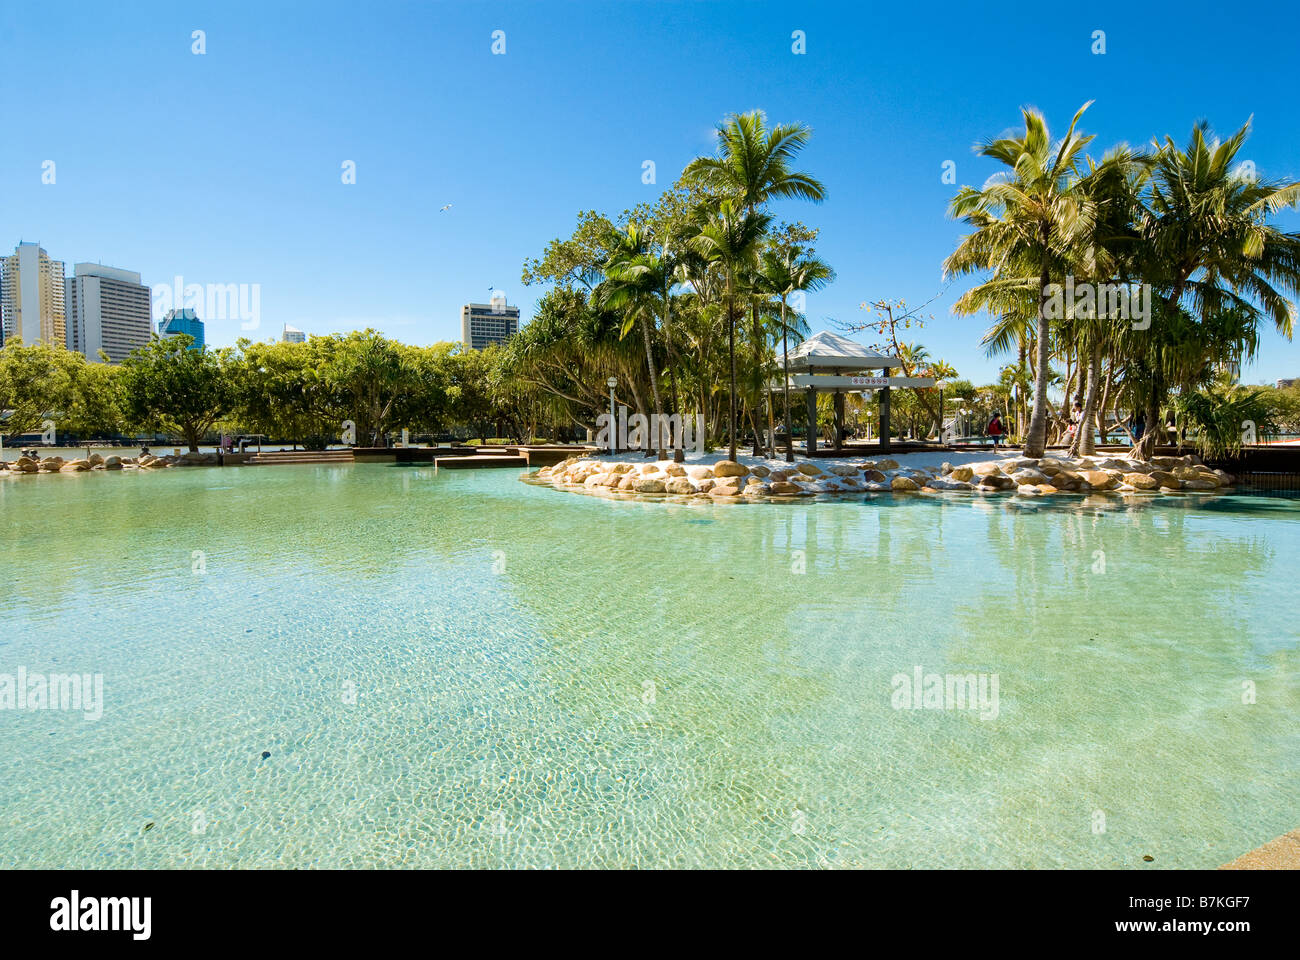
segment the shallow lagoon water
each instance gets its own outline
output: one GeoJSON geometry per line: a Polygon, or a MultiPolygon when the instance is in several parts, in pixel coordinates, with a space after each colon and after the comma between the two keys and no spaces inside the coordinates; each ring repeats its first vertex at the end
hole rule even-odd
{"type": "Polygon", "coordinates": [[[70,712],[0,710],[0,867],[377,866],[1214,867],[1300,824],[1300,694],[1294,588],[1300,553],[1300,501],[1259,497],[1155,498],[1127,507],[1120,500],[866,497],[794,504],[613,502],[520,483],[511,470],[451,471],[363,464],[23,477],[1,482],[0,669],[103,674],[106,708],[98,721],[70,712]],[[998,675],[997,717],[966,709],[894,709],[892,677],[922,672],[998,675]]]}

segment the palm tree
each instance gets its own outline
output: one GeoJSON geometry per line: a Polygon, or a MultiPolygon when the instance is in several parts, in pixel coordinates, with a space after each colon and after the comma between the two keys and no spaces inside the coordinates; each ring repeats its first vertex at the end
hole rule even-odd
{"type": "MultiPolygon", "coordinates": [[[[824,185],[813,176],[793,170],[794,160],[812,136],[811,128],[803,124],[776,124],[769,129],[765,115],[760,109],[745,113],[729,115],[717,129],[717,155],[712,157],[700,157],[691,162],[683,172],[683,179],[721,197],[734,199],[742,205],[746,213],[751,214],[774,199],[796,198],[821,203],[827,194],[824,185]]],[[[761,366],[761,334],[758,302],[754,300],[751,310],[751,334],[756,355],[756,365],[761,366]]],[[[757,455],[759,437],[756,429],[754,450],[757,455]]]]}
{"type": "Polygon", "coordinates": [[[782,340],[784,411],[787,436],[785,461],[793,462],[793,434],[790,410],[788,343],[791,327],[787,317],[788,297],[797,291],[809,292],[821,289],[833,281],[835,274],[830,265],[795,243],[771,247],[763,253],[761,269],[766,288],[780,300],[780,331],[782,340]]]}
{"type": "MultiPolygon", "coordinates": [[[[1267,316],[1279,332],[1290,339],[1293,325],[1293,303],[1283,294],[1300,294],[1300,233],[1284,233],[1266,221],[1269,215],[1300,203],[1300,182],[1284,184],[1241,173],[1232,167],[1249,131],[1249,121],[1223,143],[1214,138],[1206,122],[1195,125],[1186,150],[1180,150],[1168,136],[1156,155],[1148,206],[1138,225],[1142,278],[1152,283],[1168,306],[1166,317],[1185,306],[1199,322],[1235,307],[1257,324],[1267,316]]],[[[1145,398],[1147,429],[1135,452],[1138,457],[1148,457],[1157,443],[1162,425],[1159,414],[1168,386],[1155,368],[1145,398]]],[[[1163,335],[1153,322],[1149,335],[1157,340],[1163,335]]]]}
{"type": "Polygon", "coordinates": [[[698,232],[689,242],[705,260],[717,265],[725,277],[724,300],[730,370],[729,413],[729,459],[735,460],[737,453],[736,404],[737,382],[735,352],[735,341],[737,281],[740,274],[755,258],[762,237],[772,220],[769,215],[744,210],[733,200],[723,200],[716,211],[710,212],[698,232]]]}
{"type": "Polygon", "coordinates": [[[778,124],[768,129],[764,112],[757,110],[746,113],[730,115],[717,129],[717,156],[696,158],[685,168],[683,176],[688,183],[697,183],[716,195],[737,199],[749,214],[774,199],[793,198],[822,202],[826,195],[825,187],[817,179],[792,169],[792,162],[811,137],[812,129],[804,124],[778,124]]]}
{"type": "Polygon", "coordinates": [[[1025,275],[1018,268],[1032,263],[1037,273],[1037,332],[1034,403],[1024,452],[1027,457],[1041,457],[1045,451],[1047,426],[1047,384],[1050,355],[1048,305],[1053,270],[1060,267],[1061,256],[1071,250],[1091,229],[1096,207],[1086,191],[1079,189],[1078,168],[1082,151],[1093,138],[1076,133],[1075,127],[1091,100],[1075,113],[1065,138],[1053,145],[1042,113],[1032,109],[1022,110],[1025,128],[1023,137],[987,140],[977,152],[1006,164],[1010,171],[990,179],[981,190],[964,186],[951,201],[950,214],[976,228],[944,262],[945,274],[963,274],[978,270],[994,270],[994,277],[964,294],[953,307],[956,313],[973,313],[1009,293],[1026,289],[1025,275]]]}
{"type": "MultiPolygon", "coordinates": [[[[654,407],[652,413],[660,414],[664,412],[660,396],[650,328],[654,321],[658,298],[666,283],[664,261],[649,249],[648,237],[642,228],[632,222],[625,230],[619,231],[611,246],[610,256],[605,266],[605,278],[595,290],[598,304],[609,309],[626,311],[621,337],[626,335],[637,324],[641,330],[654,407]]],[[[654,452],[660,460],[665,458],[661,436],[656,428],[654,452]]]]}

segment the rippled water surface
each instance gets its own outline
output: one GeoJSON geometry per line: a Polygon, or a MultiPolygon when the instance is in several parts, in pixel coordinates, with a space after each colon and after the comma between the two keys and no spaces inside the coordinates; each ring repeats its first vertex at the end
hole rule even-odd
{"type": "Polygon", "coordinates": [[[519,483],[512,471],[457,471],[363,464],[41,476],[0,481],[0,670],[102,674],[105,706],[98,721],[70,711],[0,709],[0,867],[337,866],[934,866],[1211,867],[1300,825],[1300,676],[1296,661],[1300,504],[1261,496],[1146,501],[872,498],[809,503],[728,505],[612,502],[519,483]],[[895,676],[921,673],[997,675],[997,710],[894,708],[895,676]]]}

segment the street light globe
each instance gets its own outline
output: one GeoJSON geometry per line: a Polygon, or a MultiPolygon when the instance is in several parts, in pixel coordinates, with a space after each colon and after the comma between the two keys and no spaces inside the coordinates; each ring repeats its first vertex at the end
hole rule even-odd
{"type": "Polygon", "coordinates": [[[614,376],[610,376],[607,381],[607,386],[611,389],[615,389],[618,384],[618,379],[614,376]]]}

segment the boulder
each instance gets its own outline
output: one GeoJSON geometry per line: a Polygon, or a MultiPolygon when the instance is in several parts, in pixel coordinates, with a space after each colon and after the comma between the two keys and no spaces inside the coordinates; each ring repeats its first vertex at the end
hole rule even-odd
{"type": "Polygon", "coordinates": [[[716,498],[736,497],[740,495],[741,491],[740,487],[733,483],[720,483],[712,488],[709,492],[710,496],[716,498]]]}
{"type": "Polygon", "coordinates": [[[772,471],[767,467],[762,465],[757,465],[749,469],[750,473],[753,477],[760,478],[768,478],[772,471]]]}
{"type": "Polygon", "coordinates": [[[891,488],[888,483],[878,482],[864,482],[863,487],[864,490],[870,492],[889,492],[891,488]]]}
{"type": "Polygon", "coordinates": [[[620,475],[626,474],[633,469],[633,465],[629,463],[616,463],[610,468],[610,472],[620,475]]]}
{"type": "Polygon", "coordinates": [[[1154,456],[1150,458],[1150,462],[1156,467],[1167,471],[1185,465],[1180,458],[1161,456],[1154,456]]]}
{"type": "Polygon", "coordinates": [[[92,467],[104,464],[106,459],[101,455],[97,453],[92,453],[87,459],[92,467]]]}
{"type": "Polygon", "coordinates": [[[690,494],[695,491],[689,479],[684,476],[674,476],[665,483],[665,489],[668,494],[690,494]]]}
{"type": "Polygon", "coordinates": [[[771,491],[769,484],[755,482],[747,484],[743,492],[743,496],[748,497],[757,497],[769,495],[771,491]]]}
{"type": "Polygon", "coordinates": [[[643,477],[635,482],[634,490],[638,493],[662,493],[666,492],[666,487],[665,482],[661,479],[647,477],[643,477]]]}
{"type": "Polygon", "coordinates": [[[618,485],[618,489],[628,491],[634,491],[637,483],[641,481],[637,475],[632,474],[628,474],[623,476],[618,485]]]}
{"type": "Polygon", "coordinates": [[[1123,481],[1128,485],[1139,490],[1153,490],[1159,487],[1158,481],[1151,475],[1145,473],[1131,472],[1123,475],[1123,481]]]}
{"type": "Polygon", "coordinates": [[[697,487],[697,492],[701,494],[709,494],[718,481],[712,478],[706,478],[699,481],[697,487]]]}
{"type": "Polygon", "coordinates": [[[1041,484],[1047,482],[1048,478],[1045,474],[1035,469],[1021,468],[1010,475],[1020,486],[1041,484]]]}
{"type": "Polygon", "coordinates": [[[941,491],[946,490],[972,490],[972,484],[968,482],[954,479],[950,477],[941,477],[930,480],[927,485],[932,489],[941,491]]]}
{"type": "Polygon", "coordinates": [[[646,476],[659,473],[660,469],[657,462],[655,463],[647,463],[640,465],[639,472],[642,476],[646,476]]]}
{"type": "Polygon", "coordinates": [[[589,488],[601,485],[612,475],[604,473],[597,473],[589,476],[584,481],[583,485],[589,488]]]}
{"type": "Polygon", "coordinates": [[[884,473],[876,469],[869,469],[864,472],[864,480],[871,483],[886,483],[888,479],[884,473]]]}
{"type": "Polygon", "coordinates": [[[970,481],[974,475],[973,469],[970,466],[964,465],[953,467],[948,474],[949,478],[956,481],[970,481]]]}
{"type": "Polygon", "coordinates": [[[985,477],[995,475],[1002,475],[1002,471],[1000,465],[994,462],[980,462],[969,466],[974,476],[985,477]]]}
{"type": "Polygon", "coordinates": [[[837,477],[855,477],[858,475],[860,468],[854,465],[846,464],[838,464],[830,467],[828,472],[837,477]]]}
{"type": "Polygon", "coordinates": [[[788,480],[793,476],[797,475],[797,471],[786,469],[779,469],[771,471],[769,479],[774,482],[779,481],[784,481],[788,480]]]}
{"type": "Polygon", "coordinates": [[[1195,467],[1188,465],[1183,465],[1174,468],[1172,472],[1175,477],[1183,481],[1199,479],[1199,472],[1195,467]]]}
{"type": "Polygon", "coordinates": [[[1115,483],[1115,479],[1109,474],[1101,470],[1083,470],[1080,474],[1083,480],[1089,484],[1093,489],[1105,490],[1111,488],[1115,483]]]}
{"type": "Polygon", "coordinates": [[[775,481],[769,486],[769,491],[772,495],[781,496],[799,495],[804,492],[801,487],[796,484],[785,481],[775,481]]]}
{"type": "Polygon", "coordinates": [[[903,476],[895,476],[890,483],[890,489],[894,492],[914,492],[920,490],[920,485],[914,480],[909,477],[903,476]]]}
{"type": "Polygon", "coordinates": [[[797,465],[798,472],[806,476],[820,476],[824,472],[817,465],[807,462],[802,462],[797,465]]]}
{"type": "Polygon", "coordinates": [[[1213,472],[1216,477],[1220,480],[1221,484],[1226,486],[1235,484],[1235,478],[1227,472],[1221,469],[1215,469],[1213,472]]]}
{"type": "Polygon", "coordinates": [[[734,461],[727,460],[723,460],[716,463],[713,467],[713,475],[717,478],[738,477],[743,476],[749,472],[747,468],[734,461]]]}
{"type": "Polygon", "coordinates": [[[668,463],[664,469],[664,473],[670,477],[679,478],[684,478],[686,475],[686,470],[681,464],[673,463],[668,463]]]}
{"type": "Polygon", "coordinates": [[[873,468],[881,471],[898,470],[900,465],[898,461],[894,459],[887,458],[876,462],[873,468]]]}
{"type": "Polygon", "coordinates": [[[1181,481],[1173,474],[1167,471],[1161,470],[1156,470],[1148,475],[1151,479],[1155,481],[1159,487],[1173,489],[1181,489],[1181,481]]]}
{"type": "Polygon", "coordinates": [[[1182,480],[1182,489],[1198,491],[1211,490],[1217,489],[1218,485],[1216,481],[1197,478],[1182,480]]]}
{"type": "Polygon", "coordinates": [[[714,472],[712,468],[704,465],[691,465],[686,468],[687,475],[692,479],[696,481],[714,478],[714,472]]]}
{"type": "Polygon", "coordinates": [[[1017,486],[1016,482],[1010,477],[999,472],[992,474],[984,475],[979,482],[979,486],[986,489],[1001,490],[1006,490],[1017,486]]]}
{"type": "Polygon", "coordinates": [[[1040,472],[1048,476],[1051,476],[1063,470],[1064,466],[1060,460],[1053,458],[1042,458],[1038,463],[1037,468],[1040,472]]]}

